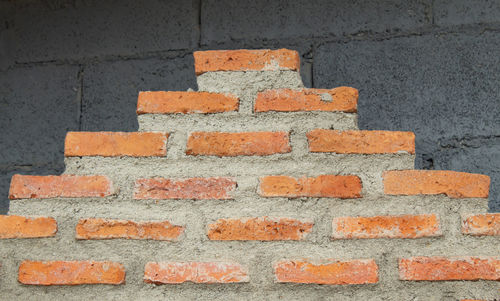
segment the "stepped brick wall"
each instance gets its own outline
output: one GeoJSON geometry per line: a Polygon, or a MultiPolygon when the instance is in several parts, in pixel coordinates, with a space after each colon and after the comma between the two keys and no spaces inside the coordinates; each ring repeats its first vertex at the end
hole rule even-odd
{"type": "Polygon", "coordinates": [[[319,300],[453,300],[472,299],[493,300],[500,297],[500,213],[487,213],[490,181],[488,176],[451,171],[414,170],[415,136],[412,132],[362,131],[357,128],[357,106],[358,92],[355,88],[305,89],[299,75],[299,56],[294,50],[260,50],[208,51],[193,53],[199,91],[139,91],[137,110],[140,129],[137,133],[111,132],[69,132],[65,141],[66,170],[63,175],[43,176],[14,175],[10,188],[10,213],[0,217],[0,286],[2,298],[10,300],[319,300]]]}

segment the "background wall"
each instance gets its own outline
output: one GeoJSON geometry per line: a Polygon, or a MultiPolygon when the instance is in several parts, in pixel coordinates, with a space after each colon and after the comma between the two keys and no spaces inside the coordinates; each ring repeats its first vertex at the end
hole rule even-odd
{"type": "Polygon", "coordinates": [[[302,76],[306,86],[324,88],[347,85],[359,88],[359,124],[362,129],[408,130],[416,132],[417,168],[442,169],[482,173],[491,176],[490,211],[500,211],[500,0],[347,1],[285,0],[225,1],[206,0],[186,1],[134,0],[118,1],[62,0],[56,1],[0,0],[0,213],[7,212],[9,179],[14,173],[31,174],[56,174],[64,171],[63,148],[65,133],[70,130],[100,131],[107,130],[135,131],[138,127],[135,112],[138,90],[177,90],[196,89],[192,52],[199,49],[286,48],[299,50],[302,57],[302,76]]]}

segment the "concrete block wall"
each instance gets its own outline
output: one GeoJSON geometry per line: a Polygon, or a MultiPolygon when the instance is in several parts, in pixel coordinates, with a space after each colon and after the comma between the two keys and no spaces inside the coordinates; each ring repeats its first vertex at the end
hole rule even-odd
{"type": "Polygon", "coordinates": [[[12,178],[9,196],[11,200],[9,215],[0,216],[0,288],[3,296],[10,299],[65,300],[97,299],[248,300],[458,300],[469,298],[492,300],[498,297],[500,274],[500,214],[487,213],[490,178],[484,175],[450,171],[414,170],[415,134],[402,131],[359,130],[357,124],[358,89],[353,88],[305,89],[299,74],[300,63],[297,51],[283,50],[203,51],[194,54],[198,91],[144,91],[139,93],[137,107],[139,132],[86,131],[67,133],[64,146],[66,168],[63,175],[43,176],[16,175],[12,178]]]}
{"type": "Polygon", "coordinates": [[[286,48],[298,50],[301,56],[301,76],[306,87],[354,86],[362,92],[359,101],[359,125],[361,129],[412,131],[417,134],[416,168],[446,169],[487,174],[492,178],[490,212],[500,210],[500,145],[499,64],[497,52],[500,26],[500,5],[497,0],[345,1],[310,0],[306,1],[217,1],[205,0],[181,1],[159,0],[134,1],[56,0],[0,1],[0,146],[0,214],[8,211],[8,188],[12,174],[56,174],[64,171],[63,140],[67,131],[91,130],[138,131],[138,124],[135,118],[136,93],[140,90],[176,90],[197,89],[191,53],[197,50],[255,48],[286,48]]]}

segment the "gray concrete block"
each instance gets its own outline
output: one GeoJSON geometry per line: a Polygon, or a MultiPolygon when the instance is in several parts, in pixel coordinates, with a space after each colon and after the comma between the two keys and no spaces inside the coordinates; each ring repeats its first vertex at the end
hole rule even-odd
{"type": "Polygon", "coordinates": [[[87,66],[84,70],[82,120],[82,129],[89,131],[136,131],[138,127],[136,111],[138,91],[159,90],[186,90],[190,88],[197,89],[194,68],[194,60],[191,54],[181,58],[132,60],[98,63],[87,66]]]}
{"type": "Polygon", "coordinates": [[[460,139],[456,139],[452,138],[443,140],[438,143],[439,148],[433,157],[433,164],[435,169],[445,169],[486,174],[491,177],[490,196],[490,211],[500,212],[500,135],[493,137],[468,137],[460,139]]]}
{"type": "Polygon", "coordinates": [[[461,1],[453,0],[435,0],[433,6],[433,10],[435,23],[442,26],[451,25],[456,25],[480,23],[500,22],[500,1],[496,0],[459,0],[461,1]]]}
{"type": "MultiPolygon", "coordinates": [[[[399,38],[380,41],[355,41],[347,43],[333,43],[319,47],[315,56],[314,73],[314,82],[316,87],[330,88],[341,85],[348,85],[358,88],[360,92],[358,111],[359,115],[358,123],[361,129],[409,130],[416,133],[417,168],[433,168],[425,160],[431,160],[438,147],[438,140],[453,137],[498,135],[500,131],[500,58],[497,54],[500,41],[500,34],[488,32],[478,36],[458,35],[436,36],[431,35],[399,38]]],[[[480,171],[487,174],[500,167],[497,162],[491,162],[490,166],[480,171]]],[[[499,206],[496,200],[492,207],[499,206]]]]}
{"type": "Polygon", "coordinates": [[[304,38],[347,35],[362,32],[379,32],[409,30],[425,25],[427,18],[425,1],[401,1],[395,0],[373,1],[331,1],[327,0],[303,1],[273,1],[267,0],[249,1],[210,0],[202,1],[201,32],[201,42],[208,45],[235,40],[304,38]]]}
{"type": "Polygon", "coordinates": [[[77,130],[79,126],[80,111],[80,103],[77,96],[78,80],[78,67],[70,66],[42,66],[29,68],[17,68],[0,73],[0,110],[1,114],[0,123],[0,168],[16,165],[33,165],[52,164],[63,162],[63,151],[65,135],[68,130],[77,130]]]}
{"type": "Polygon", "coordinates": [[[198,39],[197,24],[197,12],[193,7],[193,1],[167,1],[153,0],[137,1],[133,0],[121,1],[85,1],[10,1],[0,6],[4,11],[8,11],[5,22],[8,26],[9,35],[8,48],[9,52],[17,62],[25,62],[70,59],[108,55],[130,55],[158,51],[187,48],[198,39]]]}

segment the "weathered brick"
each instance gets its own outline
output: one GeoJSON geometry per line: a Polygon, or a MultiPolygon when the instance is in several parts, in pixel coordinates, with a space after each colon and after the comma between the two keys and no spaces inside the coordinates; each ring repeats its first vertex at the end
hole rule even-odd
{"type": "Polygon", "coordinates": [[[17,238],[34,238],[55,236],[57,229],[57,224],[55,219],[50,217],[30,217],[7,215],[0,215],[0,239],[17,238]]]}
{"type": "Polygon", "coordinates": [[[401,280],[424,281],[437,281],[460,280],[491,280],[500,281],[500,260],[495,257],[453,257],[449,258],[443,257],[413,257],[399,260],[399,276],[401,280]]]}
{"type": "Polygon", "coordinates": [[[96,218],[91,218],[87,219],[80,219],[76,227],[76,239],[114,239],[118,238],[131,239],[138,239],[142,240],[146,239],[168,241],[174,240],[180,236],[184,231],[184,227],[173,225],[168,221],[150,222],[138,222],[127,220],[115,220],[96,218]]]}
{"type": "Polygon", "coordinates": [[[167,133],[153,132],[68,132],[65,141],[65,156],[69,157],[74,156],[106,156],[104,157],[121,156],[143,157],[152,156],[166,156],[166,151],[167,133]]]}
{"type": "Polygon", "coordinates": [[[237,111],[239,106],[239,102],[238,98],[232,95],[206,92],[197,92],[183,91],[179,92],[175,91],[148,91],[139,93],[137,108],[137,114],[158,114],[179,113],[183,114],[190,113],[215,113],[231,111],[237,111]]]}
{"type": "Polygon", "coordinates": [[[256,217],[254,218],[228,219],[220,219],[208,226],[208,238],[211,240],[256,240],[265,241],[288,240],[303,240],[307,234],[311,232],[314,224],[312,222],[286,218],[256,217]]]}
{"type": "Polygon", "coordinates": [[[70,285],[93,284],[121,284],[125,283],[125,269],[120,263],[112,262],[80,261],[23,261],[20,265],[18,279],[22,284],[37,285],[70,285]]]}
{"type": "Polygon", "coordinates": [[[9,196],[10,199],[36,198],[50,198],[61,197],[65,198],[74,197],[103,197],[112,195],[115,191],[111,182],[107,176],[83,176],[73,175],[45,176],[13,175],[11,182],[9,196]]]}
{"type": "Polygon", "coordinates": [[[378,283],[378,267],[373,259],[360,259],[347,261],[331,260],[330,262],[318,264],[305,261],[280,261],[274,265],[274,272],[278,282],[307,283],[337,285],[366,284],[378,283]]]}
{"type": "Polygon", "coordinates": [[[321,175],[321,176],[309,178],[305,177],[301,178],[295,178],[287,176],[268,176],[260,178],[260,182],[259,191],[260,195],[267,197],[289,197],[293,198],[298,197],[320,197],[343,198],[357,198],[361,197],[361,193],[362,185],[359,177],[351,175],[321,175]]]}
{"type": "Polygon", "coordinates": [[[234,283],[249,282],[248,271],[238,263],[224,262],[162,262],[158,263],[154,262],[148,262],[145,267],[144,281],[148,283],[163,284],[174,284],[187,282],[200,283],[234,283]]]}
{"type": "Polygon", "coordinates": [[[307,137],[309,142],[309,151],[314,152],[330,152],[344,154],[374,154],[395,153],[404,152],[414,154],[415,152],[414,134],[410,132],[384,131],[364,131],[356,130],[342,131],[334,130],[316,129],[307,133],[307,137]]]}
{"type": "Polygon", "coordinates": [[[248,50],[243,49],[239,50],[228,50],[200,51],[194,52],[195,68],[196,76],[206,72],[217,71],[264,71],[287,70],[293,70],[298,71],[300,67],[300,60],[298,52],[286,49],[272,50],[267,49],[261,50],[248,50]]]}
{"type": "Polygon", "coordinates": [[[336,111],[352,113],[357,112],[358,90],[348,87],[340,87],[332,89],[304,89],[300,90],[284,89],[268,90],[258,93],[256,99],[254,107],[254,112],[260,112],[277,111],[284,112],[307,111],[336,111]]]}
{"type": "Polygon", "coordinates": [[[153,178],[151,179],[138,179],[135,184],[134,198],[137,199],[233,199],[232,193],[236,188],[237,184],[232,178],[215,177],[213,178],[200,178],[178,179],[153,178]]]}
{"type": "Polygon", "coordinates": [[[211,132],[194,132],[188,138],[186,154],[191,155],[210,155],[222,157],[223,156],[249,156],[254,155],[263,156],[280,153],[287,153],[291,151],[289,143],[289,133],[285,132],[251,132],[233,133],[211,132]]]}
{"type": "Polygon", "coordinates": [[[337,239],[359,239],[382,238],[414,238],[438,236],[442,235],[438,217],[433,214],[428,215],[411,215],[389,216],[357,217],[342,217],[334,218],[332,224],[333,233],[332,238],[337,239]]]}
{"type": "Polygon", "coordinates": [[[480,236],[486,235],[493,236],[500,236],[500,213],[491,213],[487,214],[470,215],[462,217],[462,233],[471,235],[480,236]]]}
{"type": "Polygon", "coordinates": [[[444,194],[452,198],[487,198],[489,193],[490,178],[485,175],[465,173],[463,172],[432,170],[395,170],[383,172],[384,191],[386,194],[397,195],[441,194],[444,194]]]}

